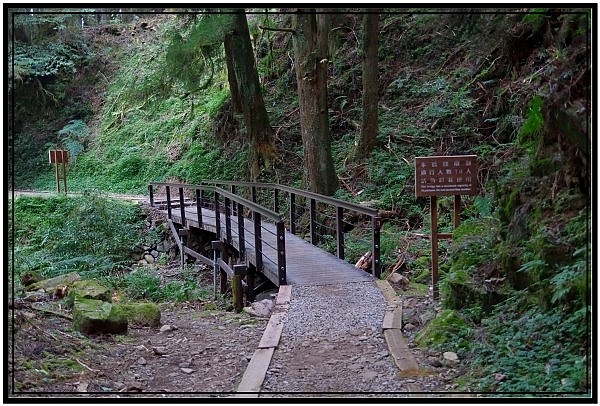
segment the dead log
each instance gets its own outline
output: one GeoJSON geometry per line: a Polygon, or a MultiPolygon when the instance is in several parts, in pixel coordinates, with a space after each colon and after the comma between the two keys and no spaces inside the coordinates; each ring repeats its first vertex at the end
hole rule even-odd
{"type": "Polygon", "coordinates": [[[368,250],[359,260],[355,265],[355,267],[364,271],[368,271],[371,269],[372,261],[372,252],[368,250]]]}

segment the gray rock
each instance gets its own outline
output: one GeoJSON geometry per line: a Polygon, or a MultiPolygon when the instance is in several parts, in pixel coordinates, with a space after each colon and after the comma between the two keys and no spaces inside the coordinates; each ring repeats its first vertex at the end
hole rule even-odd
{"type": "Polygon", "coordinates": [[[245,307],[244,310],[248,312],[248,313],[257,317],[269,317],[274,306],[274,300],[264,299],[262,300],[253,302],[250,307],[245,307]]]}
{"type": "Polygon", "coordinates": [[[152,347],[152,350],[155,355],[161,356],[167,354],[167,351],[165,347],[152,347]]]}
{"type": "Polygon", "coordinates": [[[172,326],[167,324],[166,324],[162,326],[161,325],[160,331],[161,333],[166,332],[168,332],[174,330],[172,326]]]}
{"type": "Polygon", "coordinates": [[[184,372],[186,374],[190,374],[194,372],[195,372],[195,370],[191,368],[187,368],[181,367],[183,368],[180,368],[182,372],[184,372]]]}
{"type": "Polygon", "coordinates": [[[452,352],[444,352],[443,355],[444,360],[444,364],[449,367],[452,367],[457,365],[460,361],[456,353],[452,352]]]}
{"type": "Polygon", "coordinates": [[[150,254],[146,254],[144,255],[144,259],[147,263],[151,264],[155,262],[155,258],[151,255],[150,254]]]}
{"type": "Polygon", "coordinates": [[[32,284],[26,287],[28,291],[30,291],[45,290],[43,291],[51,292],[55,291],[58,286],[65,285],[72,285],[76,281],[81,279],[80,275],[74,272],[70,273],[64,274],[52,278],[43,280],[32,284]]]}
{"type": "Polygon", "coordinates": [[[443,355],[444,359],[451,361],[459,361],[459,359],[458,355],[454,352],[444,352],[443,355]]]}

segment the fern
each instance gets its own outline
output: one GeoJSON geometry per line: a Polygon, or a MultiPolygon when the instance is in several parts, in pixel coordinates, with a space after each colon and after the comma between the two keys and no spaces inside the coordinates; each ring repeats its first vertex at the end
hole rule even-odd
{"type": "Polygon", "coordinates": [[[72,120],[60,130],[57,133],[60,141],[69,152],[69,157],[74,163],[78,157],[84,150],[84,143],[89,135],[89,131],[87,125],[81,120],[72,120]]]}
{"type": "Polygon", "coordinates": [[[537,149],[541,137],[543,126],[543,118],[541,110],[543,100],[541,96],[537,95],[531,100],[526,120],[518,133],[518,139],[521,145],[525,147],[530,153],[534,153],[537,149]]]}
{"type": "Polygon", "coordinates": [[[587,266],[586,258],[582,256],[589,247],[583,247],[573,252],[573,257],[581,257],[571,264],[561,268],[561,272],[557,274],[551,279],[551,282],[553,293],[550,301],[554,304],[566,298],[573,290],[577,290],[580,286],[586,286],[586,275],[585,271],[587,266]]]}

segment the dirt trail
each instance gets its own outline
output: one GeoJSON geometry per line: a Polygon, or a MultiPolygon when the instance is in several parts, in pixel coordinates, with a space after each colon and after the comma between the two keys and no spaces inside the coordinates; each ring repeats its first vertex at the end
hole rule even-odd
{"type": "MultiPolygon", "coordinates": [[[[47,197],[58,196],[59,194],[55,191],[44,191],[28,190],[17,189],[13,190],[8,190],[8,197],[10,198],[20,196],[28,196],[47,197]]],[[[113,193],[99,192],[103,196],[116,199],[124,200],[128,200],[136,202],[144,202],[149,201],[149,197],[142,195],[121,194],[113,193]]],[[[66,196],[79,196],[84,194],[80,192],[68,192],[66,196]]]]}

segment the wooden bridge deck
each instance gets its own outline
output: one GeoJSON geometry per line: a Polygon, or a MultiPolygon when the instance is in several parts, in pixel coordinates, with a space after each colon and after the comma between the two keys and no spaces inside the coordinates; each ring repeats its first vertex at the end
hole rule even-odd
{"type": "MultiPolygon", "coordinates": [[[[372,275],[331,254],[301,238],[286,231],[285,237],[287,283],[291,285],[323,285],[347,282],[370,281],[375,279],[372,275]]],[[[279,286],[277,269],[276,232],[275,225],[270,223],[263,223],[264,227],[262,231],[262,250],[264,254],[262,273],[276,285],[279,286]]],[[[216,217],[214,211],[202,207],[202,227],[200,227],[197,218],[197,210],[195,206],[185,207],[186,225],[206,230],[212,232],[216,232],[216,217]]],[[[245,235],[246,262],[256,265],[256,251],[254,245],[253,223],[245,218],[244,237],[245,235]]],[[[237,217],[231,216],[232,244],[238,249],[237,229],[238,231],[237,217]]],[[[180,209],[172,209],[172,222],[182,225],[180,209]]],[[[221,214],[221,229],[223,234],[225,229],[225,215],[221,214]]]]}

